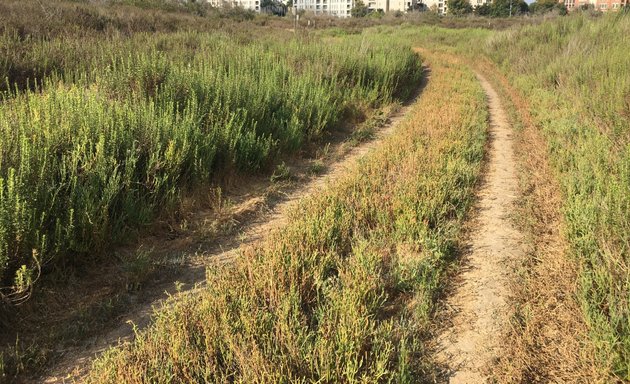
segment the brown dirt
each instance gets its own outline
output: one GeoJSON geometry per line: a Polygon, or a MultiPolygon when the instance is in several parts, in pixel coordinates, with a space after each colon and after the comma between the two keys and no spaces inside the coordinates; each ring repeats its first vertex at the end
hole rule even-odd
{"type": "MultiPolygon", "coordinates": [[[[247,221],[246,225],[241,226],[242,231],[235,235],[225,237],[204,248],[203,244],[190,237],[177,241],[178,245],[171,246],[167,253],[181,253],[186,259],[184,267],[151,290],[156,294],[153,298],[130,308],[127,313],[117,319],[116,325],[103,334],[65,352],[63,359],[51,369],[45,377],[37,379],[37,382],[54,383],[73,382],[80,379],[89,368],[93,359],[111,347],[132,341],[135,336],[134,330],[141,330],[150,325],[153,311],[163,303],[166,298],[177,295],[194,293],[205,284],[205,271],[218,263],[228,263],[238,254],[262,239],[274,229],[280,227],[286,222],[287,214],[301,199],[322,189],[329,183],[345,174],[363,156],[381,143],[383,139],[392,133],[404,118],[413,101],[390,113],[386,123],[375,131],[373,139],[354,146],[345,141],[331,149],[335,152],[323,173],[311,177],[284,193],[276,193],[272,196],[263,197],[258,195],[243,200],[231,209],[230,220],[247,221]]],[[[292,173],[307,173],[308,163],[291,165],[292,173]]],[[[194,225],[203,227],[207,220],[203,213],[192,219],[194,225]]],[[[419,88],[416,98],[426,83],[426,78],[419,88]]]]}
{"type": "Polygon", "coordinates": [[[445,368],[445,381],[452,383],[483,383],[489,381],[489,367],[500,355],[510,318],[509,282],[514,278],[513,264],[523,257],[523,236],[514,224],[512,215],[515,209],[514,205],[519,195],[517,175],[513,148],[513,133],[498,95],[486,79],[478,74],[478,78],[487,95],[490,113],[490,123],[486,173],[478,192],[478,200],[473,217],[468,226],[471,228],[462,261],[462,270],[453,282],[452,293],[446,300],[443,318],[451,323],[438,337],[439,349],[437,355],[438,363],[445,368]]]}

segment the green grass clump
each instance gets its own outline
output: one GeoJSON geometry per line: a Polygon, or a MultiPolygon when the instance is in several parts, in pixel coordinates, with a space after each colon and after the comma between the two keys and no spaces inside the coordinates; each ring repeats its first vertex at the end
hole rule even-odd
{"type": "Polygon", "coordinates": [[[579,266],[580,301],[602,365],[611,375],[630,381],[630,119],[630,14],[621,13],[593,19],[583,14],[559,19],[539,25],[501,33],[491,38],[486,48],[487,54],[499,65],[530,103],[532,116],[548,142],[548,152],[562,187],[567,236],[571,246],[571,252],[579,266]]]}
{"type": "MultiPolygon", "coordinates": [[[[9,287],[1,291],[5,298],[24,297],[43,266],[92,263],[106,246],[127,239],[141,226],[151,222],[157,210],[174,209],[183,190],[211,182],[216,175],[270,170],[277,155],[294,151],[306,143],[339,126],[349,110],[377,108],[408,95],[420,76],[420,64],[415,54],[400,44],[388,45],[370,37],[350,36],[322,42],[303,37],[281,41],[260,37],[247,42],[223,33],[183,33],[122,36],[94,43],[88,62],[40,79],[36,90],[14,91],[0,106],[0,286],[9,287]]],[[[41,40],[41,47],[62,42],[41,40]]]]}
{"type": "Polygon", "coordinates": [[[245,252],[231,265],[208,271],[208,286],[193,296],[181,297],[156,312],[154,325],[132,344],[110,351],[97,361],[87,381],[95,383],[228,382],[418,382],[431,373],[431,366],[424,358],[423,333],[428,325],[433,301],[440,284],[445,265],[453,256],[461,221],[470,204],[483,155],[487,118],[484,94],[473,75],[456,63],[433,60],[431,79],[419,103],[413,107],[409,117],[385,143],[358,164],[356,168],[329,188],[305,200],[291,214],[287,225],[270,236],[267,241],[245,252]]]}

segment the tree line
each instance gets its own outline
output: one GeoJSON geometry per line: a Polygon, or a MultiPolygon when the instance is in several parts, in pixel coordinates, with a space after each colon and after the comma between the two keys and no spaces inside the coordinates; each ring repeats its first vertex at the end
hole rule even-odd
{"type": "Polygon", "coordinates": [[[472,4],[467,0],[447,0],[448,11],[450,15],[459,16],[474,14],[481,16],[496,17],[506,17],[531,13],[541,14],[555,11],[562,15],[566,14],[567,10],[564,4],[554,0],[539,0],[530,4],[523,0],[494,0],[490,3],[483,4],[473,8],[472,4]]]}

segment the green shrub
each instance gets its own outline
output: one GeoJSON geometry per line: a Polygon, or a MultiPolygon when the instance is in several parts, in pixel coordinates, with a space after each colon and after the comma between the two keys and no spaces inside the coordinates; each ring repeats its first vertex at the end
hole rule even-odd
{"type": "MultiPolygon", "coordinates": [[[[229,34],[185,32],[172,34],[137,34],[96,41],[83,51],[84,60],[60,58],[54,65],[28,69],[40,75],[53,71],[51,75],[37,81],[38,91],[17,91],[0,105],[0,275],[1,286],[18,287],[14,274],[24,269],[33,270],[59,263],[80,264],[98,257],[105,247],[133,236],[135,231],[151,221],[157,211],[175,207],[182,190],[211,181],[218,174],[267,171],[278,153],[296,151],[305,143],[338,126],[347,109],[377,107],[408,95],[421,74],[416,55],[400,45],[388,45],[370,38],[349,35],[326,43],[299,39],[284,41],[261,38],[244,42],[229,34]]],[[[63,52],[65,38],[36,41],[25,51],[42,58],[47,51],[63,52]]],[[[17,55],[5,58],[7,68],[13,68],[17,55]]],[[[5,44],[19,45],[13,36],[5,36],[5,44]]],[[[10,288],[3,293],[9,295],[16,290],[10,288]]]]}
{"type": "Polygon", "coordinates": [[[630,244],[628,236],[630,232],[630,88],[630,40],[625,38],[630,30],[630,17],[626,14],[611,15],[594,19],[585,14],[580,14],[500,34],[491,38],[486,51],[501,67],[531,103],[532,115],[548,142],[548,153],[561,183],[564,200],[563,210],[571,253],[579,265],[580,300],[603,366],[615,377],[630,380],[630,279],[630,244]]]}

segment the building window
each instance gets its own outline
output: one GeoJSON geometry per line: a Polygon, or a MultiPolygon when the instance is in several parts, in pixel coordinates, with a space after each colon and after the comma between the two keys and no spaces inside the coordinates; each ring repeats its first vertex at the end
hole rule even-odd
{"type": "Polygon", "coordinates": [[[600,4],[600,9],[606,9],[607,8],[607,4],[600,4]]]}

